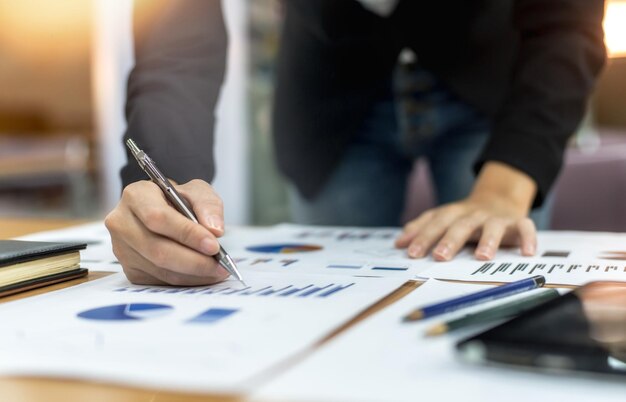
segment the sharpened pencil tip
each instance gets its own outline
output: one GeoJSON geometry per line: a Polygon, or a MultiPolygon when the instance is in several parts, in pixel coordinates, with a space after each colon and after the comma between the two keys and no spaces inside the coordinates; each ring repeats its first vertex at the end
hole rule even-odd
{"type": "Polygon", "coordinates": [[[416,310],[418,311],[414,311],[405,316],[404,315],[403,321],[406,322],[410,322],[417,321],[423,318],[424,315],[423,314],[422,310],[416,310]]]}
{"type": "Polygon", "coordinates": [[[441,335],[446,333],[448,330],[447,326],[444,324],[438,324],[426,330],[424,334],[425,337],[433,337],[441,335]]]}

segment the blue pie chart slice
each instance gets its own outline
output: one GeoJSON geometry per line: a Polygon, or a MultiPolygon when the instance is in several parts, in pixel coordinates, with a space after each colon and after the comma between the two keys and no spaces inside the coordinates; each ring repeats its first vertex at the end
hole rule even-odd
{"type": "Polygon", "coordinates": [[[120,304],[101,307],[88,310],[78,313],[77,316],[84,319],[100,321],[136,321],[159,317],[169,313],[174,307],[163,304],[141,303],[131,303],[129,304],[120,304]]]}

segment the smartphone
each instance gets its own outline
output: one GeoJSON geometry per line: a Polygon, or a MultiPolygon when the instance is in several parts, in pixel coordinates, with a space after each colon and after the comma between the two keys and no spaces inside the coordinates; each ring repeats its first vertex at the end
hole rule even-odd
{"type": "Polygon", "coordinates": [[[457,351],[462,359],[470,362],[499,363],[516,366],[538,368],[553,371],[590,372],[626,376],[626,282],[593,282],[532,309],[513,319],[484,332],[457,343],[457,351]]]}

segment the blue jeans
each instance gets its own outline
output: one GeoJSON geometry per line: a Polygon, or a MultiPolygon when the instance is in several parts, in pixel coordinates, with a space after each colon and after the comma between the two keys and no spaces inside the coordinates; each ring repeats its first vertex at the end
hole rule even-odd
{"type": "MultiPolygon", "coordinates": [[[[473,165],[488,138],[490,127],[489,119],[454,95],[430,73],[416,65],[403,65],[398,67],[392,84],[375,105],[324,188],[313,200],[305,200],[294,187],[289,189],[289,202],[294,222],[305,224],[363,226],[399,226],[404,207],[407,180],[416,159],[424,158],[429,166],[438,205],[456,201],[465,198],[470,192],[475,179],[473,165]]],[[[533,212],[531,216],[539,229],[547,228],[549,221],[549,205],[533,212]]]]}

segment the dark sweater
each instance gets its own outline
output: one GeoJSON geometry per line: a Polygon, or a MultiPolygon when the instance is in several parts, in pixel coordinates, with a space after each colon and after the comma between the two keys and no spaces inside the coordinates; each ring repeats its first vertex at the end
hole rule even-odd
{"type": "MultiPolygon", "coordinates": [[[[490,139],[476,165],[477,170],[487,161],[500,161],[523,171],[535,180],[539,190],[534,206],[540,205],[561,168],[565,144],[581,120],[596,78],[605,61],[602,25],[604,2],[600,0],[467,0],[431,1],[403,0],[389,18],[383,18],[367,11],[355,0],[285,0],[286,13],[278,62],[273,123],[278,166],[306,197],[313,198],[331,174],[389,77],[401,50],[406,47],[413,49],[422,65],[430,70],[458,96],[488,115],[493,122],[490,139]]],[[[127,110],[129,126],[127,133],[157,157],[163,154],[163,169],[179,182],[199,177],[209,181],[213,178],[212,147],[213,109],[223,75],[225,38],[219,0],[169,0],[169,12],[153,22],[137,40],[137,65],[130,77],[127,110]]],[[[143,177],[132,162],[124,168],[122,175],[125,184],[143,177]]]]}

